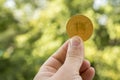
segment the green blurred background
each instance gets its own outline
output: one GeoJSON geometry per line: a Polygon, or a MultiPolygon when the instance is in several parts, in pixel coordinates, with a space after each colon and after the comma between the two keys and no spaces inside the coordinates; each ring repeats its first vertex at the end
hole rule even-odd
{"type": "Polygon", "coordinates": [[[69,18],[73,15],[77,14],[81,14],[85,15],[91,19],[93,23],[94,27],[94,31],[92,37],[84,43],[85,47],[85,58],[89,60],[96,71],[96,76],[95,74],[94,80],[120,80],[120,0],[0,0],[0,80],[32,80],[37,72],[39,68],[49,56],[55,52],[69,37],[67,36],[66,29],[66,23],[69,18]]]}

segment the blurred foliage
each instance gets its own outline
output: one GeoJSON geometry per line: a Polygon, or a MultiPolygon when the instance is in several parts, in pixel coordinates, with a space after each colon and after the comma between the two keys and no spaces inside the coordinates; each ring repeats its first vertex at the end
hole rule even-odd
{"type": "Polygon", "coordinates": [[[39,68],[47,58],[59,48],[68,38],[67,33],[66,35],[65,25],[67,21],[72,15],[79,14],[83,14],[89,17],[92,21],[94,25],[94,31],[93,35],[88,41],[84,42],[85,46],[85,58],[89,60],[96,70],[96,74],[94,80],[120,80],[120,74],[119,76],[120,70],[120,16],[120,0],[101,0],[103,1],[97,0],[0,0],[0,80],[32,80],[35,75],[39,69],[39,68]]]}

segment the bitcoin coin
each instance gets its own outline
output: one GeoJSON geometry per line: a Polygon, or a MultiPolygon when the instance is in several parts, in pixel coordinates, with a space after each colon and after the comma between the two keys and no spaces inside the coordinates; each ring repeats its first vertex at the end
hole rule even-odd
{"type": "Polygon", "coordinates": [[[87,17],[83,15],[74,15],[76,16],[72,16],[68,21],[66,26],[66,30],[69,37],[78,36],[79,36],[84,40],[82,41],[87,41],[85,40],[89,39],[93,32],[93,25],[90,19],[87,17]]]}

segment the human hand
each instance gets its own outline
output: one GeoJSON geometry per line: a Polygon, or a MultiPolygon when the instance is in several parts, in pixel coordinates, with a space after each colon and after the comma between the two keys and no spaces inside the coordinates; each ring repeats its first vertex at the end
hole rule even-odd
{"type": "Polygon", "coordinates": [[[34,80],[92,80],[94,76],[95,72],[94,68],[90,66],[90,62],[86,60],[84,60],[84,47],[82,39],[77,36],[74,37],[67,41],[51,56],[41,67],[39,71],[35,77],[34,80]]]}

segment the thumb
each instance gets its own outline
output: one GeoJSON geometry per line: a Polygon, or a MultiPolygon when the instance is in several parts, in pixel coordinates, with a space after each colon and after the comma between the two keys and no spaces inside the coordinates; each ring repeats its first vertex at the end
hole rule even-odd
{"type": "Polygon", "coordinates": [[[71,38],[69,42],[68,47],[66,59],[64,65],[66,65],[67,68],[71,68],[69,69],[73,71],[70,72],[72,72],[75,73],[73,72],[77,73],[75,72],[79,73],[79,71],[83,62],[84,56],[84,47],[83,42],[81,38],[77,36],[76,36],[72,38],[71,38]]]}

